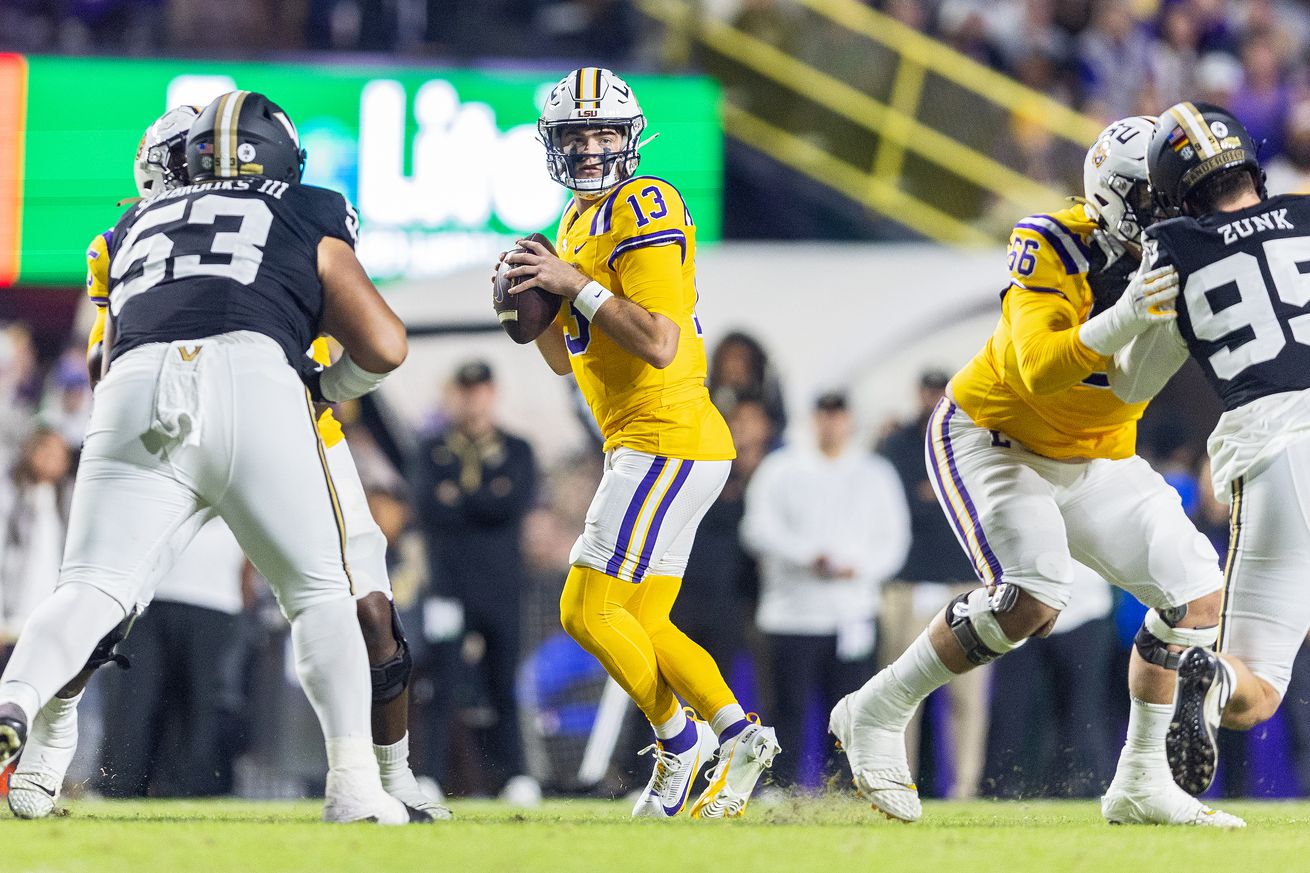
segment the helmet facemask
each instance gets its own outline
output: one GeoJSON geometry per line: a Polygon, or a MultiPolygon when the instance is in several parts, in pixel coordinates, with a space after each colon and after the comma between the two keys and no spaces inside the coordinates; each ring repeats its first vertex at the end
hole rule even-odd
{"type": "Polygon", "coordinates": [[[134,173],[139,197],[149,198],[189,183],[186,145],[190,126],[200,112],[197,107],[183,105],[164,114],[146,130],[138,147],[134,168],[134,173]]]}
{"type": "Polygon", "coordinates": [[[597,197],[634,175],[640,160],[640,136],[645,126],[644,116],[638,114],[635,118],[569,120],[556,122],[538,121],[539,137],[546,147],[548,172],[553,180],[585,198],[597,197]],[[598,151],[579,151],[576,144],[570,145],[565,142],[567,134],[573,131],[593,131],[611,129],[617,132],[623,141],[619,149],[598,151]],[[603,172],[598,176],[582,175],[580,171],[584,162],[590,165],[598,161],[603,172]]]}
{"type": "Polygon", "coordinates": [[[1115,210],[1120,216],[1114,226],[1105,228],[1122,241],[1134,244],[1140,244],[1142,230],[1154,222],[1152,194],[1147,179],[1135,179],[1115,173],[1107,179],[1107,187],[1121,199],[1121,207],[1115,210]]]}

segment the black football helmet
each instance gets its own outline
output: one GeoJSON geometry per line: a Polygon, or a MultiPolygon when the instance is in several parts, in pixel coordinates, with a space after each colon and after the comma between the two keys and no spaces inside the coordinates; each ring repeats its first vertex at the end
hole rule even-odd
{"type": "Polygon", "coordinates": [[[186,148],[188,170],[192,181],[243,176],[257,176],[296,184],[301,180],[307,152],[301,147],[296,128],[283,110],[263,94],[249,91],[234,91],[222,95],[207,106],[191,126],[186,148]]]}
{"type": "Polygon", "coordinates": [[[1161,113],[1147,155],[1148,174],[1157,218],[1167,218],[1183,214],[1188,197],[1203,181],[1221,171],[1240,166],[1249,168],[1261,199],[1266,196],[1263,171],[1257,157],[1257,147],[1248,131],[1236,117],[1226,110],[1211,104],[1199,102],[1181,102],[1161,113]]]}

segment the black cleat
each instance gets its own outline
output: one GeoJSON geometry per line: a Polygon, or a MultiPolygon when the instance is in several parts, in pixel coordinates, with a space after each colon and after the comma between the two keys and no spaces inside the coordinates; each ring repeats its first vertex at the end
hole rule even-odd
{"type": "Polygon", "coordinates": [[[1173,715],[1165,738],[1166,754],[1175,784],[1190,794],[1199,795],[1209,788],[1214,779],[1218,757],[1217,732],[1223,711],[1232,693],[1229,675],[1214,652],[1200,647],[1191,647],[1184,652],[1180,660],[1173,715]]]}
{"type": "Polygon", "coordinates": [[[407,803],[405,807],[408,813],[410,824],[420,824],[433,823],[435,820],[433,816],[427,812],[408,805],[407,803]]]}
{"type": "Polygon", "coordinates": [[[4,703],[0,705],[0,769],[2,769],[17,757],[26,740],[28,727],[26,718],[23,712],[16,704],[4,703]]]}

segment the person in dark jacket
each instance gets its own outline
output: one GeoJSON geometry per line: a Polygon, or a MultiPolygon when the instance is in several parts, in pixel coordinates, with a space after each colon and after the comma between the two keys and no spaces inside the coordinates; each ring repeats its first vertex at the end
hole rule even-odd
{"type": "MultiPolygon", "coordinates": [[[[458,368],[449,390],[447,425],[420,444],[413,477],[417,518],[426,540],[434,589],[428,593],[457,603],[463,615],[463,632],[452,646],[437,646],[438,658],[452,662],[437,666],[437,676],[459,675],[462,636],[475,632],[485,644],[480,676],[494,714],[486,734],[485,758],[486,786],[523,805],[532,805],[541,798],[538,785],[526,775],[514,688],[520,650],[520,616],[524,571],[520,543],[523,518],[532,506],[536,483],[536,465],[529,443],[499,428],[495,421],[496,387],[490,366],[474,360],[458,368]]],[[[453,683],[438,679],[436,710],[446,723],[435,727],[437,756],[443,757],[456,709],[453,683]]]]}

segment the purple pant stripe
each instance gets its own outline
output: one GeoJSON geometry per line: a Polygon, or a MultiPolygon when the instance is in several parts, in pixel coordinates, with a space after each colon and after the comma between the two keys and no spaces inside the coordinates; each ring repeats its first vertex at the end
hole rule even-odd
{"type": "Polygon", "coordinates": [[[965,504],[980,549],[986,562],[992,573],[996,585],[1001,583],[1003,575],[1003,570],[988,542],[974,506],[955,464],[951,440],[949,433],[949,422],[957,407],[951,402],[942,423],[942,433],[947,465],[954,483],[965,504]]]}
{"type": "Polygon", "coordinates": [[[663,457],[656,457],[642,481],[634,493],[621,525],[614,551],[606,566],[606,575],[616,576],[624,562],[634,526],[647,497],[666,464],[668,459],[663,457]]]}
{"type": "MultiPolygon", "coordinates": [[[[931,418],[926,445],[926,464],[936,483],[938,491],[944,504],[942,508],[947,519],[957,536],[962,546],[970,556],[972,563],[973,557],[966,533],[959,521],[947,495],[948,494],[940,473],[940,467],[936,454],[935,438],[941,426],[938,414],[935,410],[931,418]]],[[[976,565],[975,572],[981,581],[986,582],[976,565]]],[[[941,404],[949,402],[942,399],[941,404]]]]}
{"type": "Polygon", "coordinates": [[[690,473],[693,463],[689,460],[684,460],[668,490],[659,505],[654,516],[638,563],[633,573],[633,583],[641,582],[650,564],[650,558],[660,531],[661,524],[667,512],[690,473]]]}

